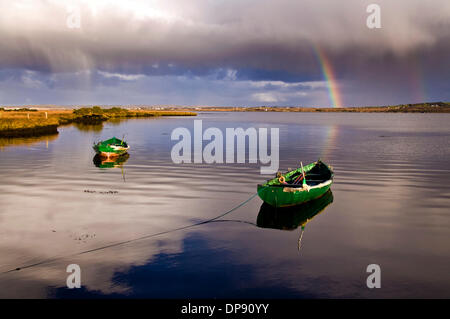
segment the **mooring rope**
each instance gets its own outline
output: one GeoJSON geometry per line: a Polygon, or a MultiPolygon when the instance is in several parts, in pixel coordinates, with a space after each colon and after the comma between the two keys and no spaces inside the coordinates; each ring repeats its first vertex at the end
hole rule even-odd
{"type": "Polygon", "coordinates": [[[32,264],[20,267],[6,271],[0,273],[1,274],[5,274],[13,272],[31,268],[41,265],[49,263],[62,259],[81,255],[97,251],[103,250],[108,248],[115,247],[142,240],[178,231],[183,230],[205,224],[215,221],[220,218],[226,215],[231,213],[239,208],[243,206],[253,199],[259,193],[255,193],[247,199],[231,209],[222,214],[215,217],[207,220],[184,226],[173,229],[151,234],[128,240],[111,244],[104,246],[87,250],[69,255],[65,256],[56,257],[32,264]]]}

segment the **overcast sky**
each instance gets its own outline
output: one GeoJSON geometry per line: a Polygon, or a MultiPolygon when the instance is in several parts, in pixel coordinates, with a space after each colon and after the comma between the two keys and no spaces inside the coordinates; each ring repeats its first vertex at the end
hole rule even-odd
{"type": "Polygon", "coordinates": [[[317,50],[329,61],[336,78],[335,86],[346,106],[379,105],[450,100],[450,0],[344,0],[125,0],[72,1],[58,0],[0,0],[0,105],[45,104],[74,105],[81,104],[206,105],[237,106],[270,105],[332,106],[328,90],[318,57],[317,50]],[[381,29],[370,29],[366,26],[367,6],[372,3],[380,4],[381,11],[381,29]]]}

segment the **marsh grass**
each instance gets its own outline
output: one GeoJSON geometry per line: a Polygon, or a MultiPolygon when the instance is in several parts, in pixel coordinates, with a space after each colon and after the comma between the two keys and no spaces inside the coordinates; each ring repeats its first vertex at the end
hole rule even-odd
{"type": "Polygon", "coordinates": [[[25,129],[30,128],[43,127],[51,125],[58,125],[59,123],[58,119],[52,118],[47,119],[43,118],[29,118],[31,119],[23,118],[0,118],[0,131],[6,130],[25,129]]]}
{"type": "Polygon", "coordinates": [[[116,107],[105,109],[95,106],[91,108],[82,108],[74,110],[73,113],[76,118],[90,116],[101,116],[107,119],[133,118],[145,117],[168,116],[193,116],[198,115],[194,112],[186,111],[171,111],[149,110],[129,110],[121,108],[116,107]]]}
{"type": "Polygon", "coordinates": [[[164,116],[196,116],[195,112],[181,111],[130,110],[119,108],[103,109],[99,107],[93,107],[91,108],[84,108],[73,110],[48,110],[44,111],[32,109],[8,110],[4,110],[0,108],[0,136],[6,137],[27,136],[36,136],[44,134],[52,134],[57,133],[57,126],[74,123],[89,124],[93,121],[103,121],[124,119],[131,118],[138,118],[164,116]]]}

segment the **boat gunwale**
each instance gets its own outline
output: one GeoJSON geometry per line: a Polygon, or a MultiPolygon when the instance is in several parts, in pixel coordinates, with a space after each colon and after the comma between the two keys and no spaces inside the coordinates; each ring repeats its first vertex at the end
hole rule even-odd
{"type": "MultiPolygon", "coordinates": [[[[304,170],[305,174],[314,168],[319,162],[325,165],[330,172],[331,173],[331,177],[329,179],[321,181],[319,184],[313,186],[309,186],[309,189],[318,188],[323,187],[328,185],[328,181],[331,185],[332,181],[333,183],[334,173],[331,167],[327,164],[323,162],[319,159],[318,161],[308,164],[307,166],[311,166],[306,170],[304,170]],[[325,184],[327,185],[322,185],[325,184]]],[[[273,184],[267,185],[271,182],[275,182],[278,181],[278,177],[276,177],[266,181],[264,184],[257,184],[257,187],[286,187],[303,189],[303,185],[299,184],[273,184]]],[[[301,168],[297,168],[297,169],[289,171],[280,175],[286,177],[295,174],[295,172],[300,172],[301,168]]]]}

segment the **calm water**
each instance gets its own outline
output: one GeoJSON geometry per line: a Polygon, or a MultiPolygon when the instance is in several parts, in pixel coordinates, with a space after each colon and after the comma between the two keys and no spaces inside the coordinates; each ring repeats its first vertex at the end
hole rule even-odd
{"type": "Polygon", "coordinates": [[[246,200],[256,191],[256,184],[270,177],[259,175],[260,164],[173,164],[169,153],[174,143],[170,139],[171,130],[178,127],[193,128],[193,118],[138,119],[106,124],[102,127],[69,126],[61,128],[58,136],[12,141],[0,140],[0,297],[66,298],[71,297],[148,297],[152,298],[239,297],[313,298],[340,297],[450,297],[450,125],[450,116],[442,114],[319,114],[286,113],[204,113],[194,119],[203,119],[203,127],[278,127],[280,131],[280,170],[321,159],[334,166],[335,178],[329,200],[297,214],[278,216],[264,210],[260,213],[262,201],[256,197],[243,206],[216,221],[135,241],[133,239],[197,223],[216,217],[246,200]],[[92,143],[115,135],[120,138],[124,133],[132,148],[128,160],[117,167],[101,168],[94,165],[92,143]],[[70,264],[81,265],[83,289],[66,290],[66,267],[70,264]],[[377,263],[381,268],[381,289],[367,289],[366,266],[377,263]],[[299,251],[298,242],[301,231],[302,214],[312,215],[304,230],[299,251]],[[123,244],[97,249],[130,240],[123,244]],[[20,271],[4,272],[21,267],[20,271]]]}

